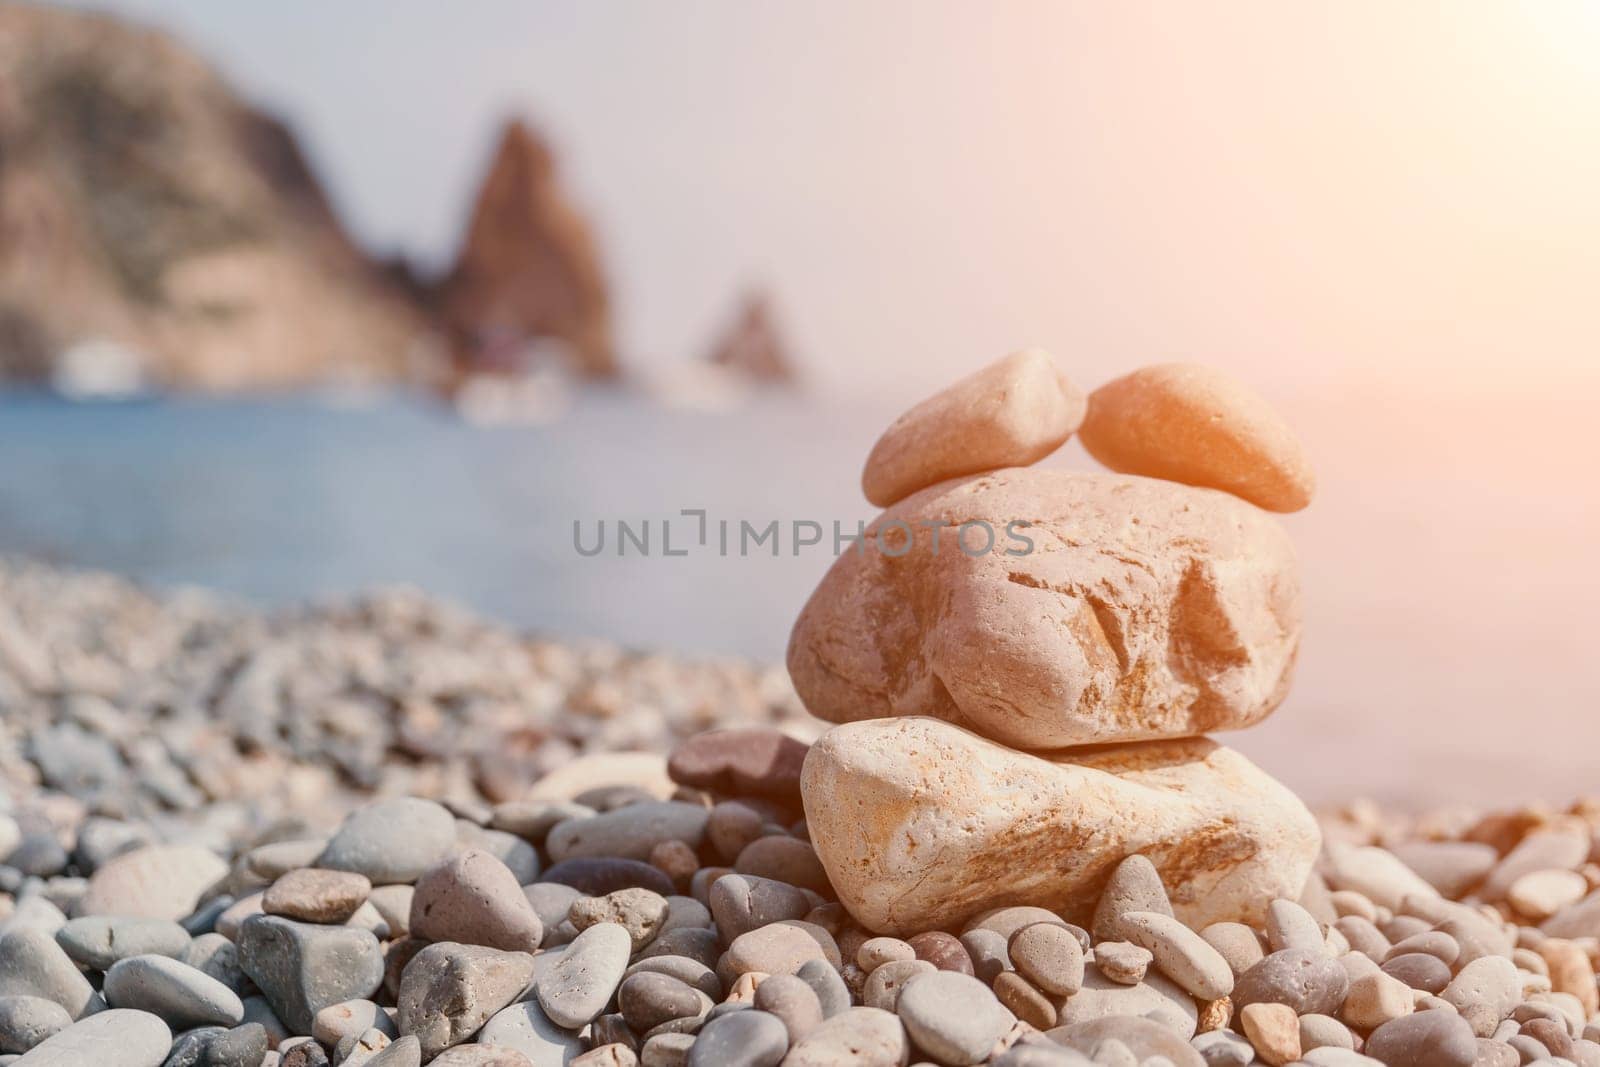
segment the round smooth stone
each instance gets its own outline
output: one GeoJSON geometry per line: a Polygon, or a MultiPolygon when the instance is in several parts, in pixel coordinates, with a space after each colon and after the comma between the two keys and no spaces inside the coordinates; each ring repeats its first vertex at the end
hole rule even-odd
{"type": "Polygon", "coordinates": [[[65,1009],[52,1001],[37,996],[0,996],[0,1053],[25,1053],[48,1038],[72,1025],[72,1019],[65,1009]]]}
{"type": "Polygon", "coordinates": [[[1439,994],[1449,983],[1452,976],[1449,966],[1435,956],[1421,952],[1402,954],[1389,959],[1382,964],[1380,969],[1385,973],[1401,981],[1411,988],[1431,994],[1439,994]]]}
{"type": "Polygon", "coordinates": [[[442,805],[416,798],[392,798],[366,805],[347,816],[316,862],[317,867],[358,873],[368,878],[374,886],[414,882],[424,871],[447,858],[456,846],[456,819],[442,805]]]}
{"type": "Polygon", "coordinates": [[[1230,995],[1237,1013],[1251,1003],[1264,1002],[1286,1004],[1298,1014],[1336,1014],[1348,991],[1350,977],[1338,961],[1322,953],[1304,949],[1285,949],[1270,954],[1238,978],[1230,995]]]}
{"type": "Polygon", "coordinates": [[[635,1033],[642,1034],[673,1020],[697,1016],[701,1012],[703,994],[669,975],[652,972],[639,972],[624,980],[617,990],[618,1009],[635,1033]]]}
{"type": "Polygon", "coordinates": [[[169,957],[146,954],[119,961],[106,973],[103,990],[106,1000],[112,1007],[141,1010],[157,1015],[177,1031],[212,1025],[235,1026],[244,1020],[244,1008],[240,997],[224,984],[196,969],[169,957]]]}
{"type": "Polygon", "coordinates": [[[1199,364],[1173,363],[1146,367],[1108,383],[1091,393],[1079,437],[1090,454],[1113,471],[1223,490],[1270,511],[1294,512],[1310,503],[1315,483],[1308,457],[1291,429],[1265,399],[1223,371],[1199,364]]]}
{"type": "MultiPolygon", "coordinates": [[[[708,810],[699,805],[670,801],[652,802],[634,804],[587,818],[569,820],[554,827],[546,839],[546,847],[551,858],[557,862],[584,857],[617,857],[639,861],[647,860],[652,848],[662,841],[679,840],[697,848],[704,839],[708,810]]],[[[670,887],[662,896],[670,895],[670,887]]]]}
{"type": "Polygon", "coordinates": [[[1052,923],[1037,923],[1023,928],[1011,937],[1007,950],[1013,964],[1021,975],[1042,991],[1068,997],[1082,987],[1085,968],[1083,952],[1076,937],[1063,927],[1052,923]]]}
{"type": "Polygon", "coordinates": [[[229,873],[228,863],[208,849],[193,845],[156,845],[137,849],[117,856],[94,872],[76,910],[79,915],[114,915],[181,920],[190,915],[210,889],[229,873]]]}
{"type": "Polygon", "coordinates": [[[94,915],[71,920],[55,932],[56,941],[77,964],[103,973],[121,960],[140,955],[180,956],[192,940],[189,933],[176,921],[123,916],[94,915]]]}
{"type": "Polygon", "coordinates": [[[604,1010],[627,970],[631,946],[630,936],[624,928],[614,923],[599,923],[584,930],[568,945],[560,960],[540,977],[536,985],[536,995],[547,1017],[558,1025],[577,1030],[594,1019],[604,1010]]]}
{"type": "Polygon", "coordinates": [[[82,1064],[97,1067],[161,1067],[172,1047],[172,1032],[159,1017],[144,1011],[124,1009],[110,1009],[87,1017],[47,1039],[16,1061],[16,1067],[63,1067],[82,1064]]]}
{"type": "Polygon", "coordinates": [[[708,897],[709,909],[720,935],[730,943],[741,935],[775,922],[804,918],[812,909],[811,899],[800,889],[784,882],[748,874],[734,873],[718,878],[711,886],[708,897]]]}
{"type": "Polygon", "coordinates": [[[803,981],[817,994],[824,1020],[830,1019],[852,1007],[849,989],[839,971],[825,960],[811,960],[804,963],[794,974],[803,981]]]}
{"type": "Polygon", "coordinates": [[[1436,1009],[1416,1013],[1386,1022],[1373,1031],[1363,1048],[1363,1053],[1391,1067],[1471,1067],[1477,1059],[1478,1045],[1471,1026],[1458,1014],[1443,1009],[1436,1009]]]}
{"type": "Polygon", "coordinates": [[[766,1011],[751,1009],[731,1012],[709,1021],[700,1030],[689,1052],[688,1067],[776,1067],[784,1059],[789,1047],[789,1033],[782,1020],[766,1011]]]}
{"type": "Polygon", "coordinates": [[[476,1039],[477,1044],[508,1048],[521,1053],[537,1067],[559,1067],[569,1062],[585,1050],[587,1042],[575,1033],[559,1026],[548,1018],[536,1000],[526,1000],[511,1005],[494,1015],[479,1032],[476,1039]]]}
{"type": "Polygon", "coordinates": [[[606,857],[582,857],[557,862],[541,875],[542,882],[567,885],[588,896],[601,896],[621,889],[634,887],[648,889],[664,897],[672,895],[674,891],[672,882],[665,873],[641,860],[606,857]]]}
{"type": "Polygon", "coordinates": [[[901,992],[896,1011],[914,1041],[942,1063],[955,1065],[980,1063],[989,1056],[996,1044],[1015,1023],[1015,1018],[996,998],[990,989],[974,977],[955,972],[934,970],[912,979],[901,992]]]}

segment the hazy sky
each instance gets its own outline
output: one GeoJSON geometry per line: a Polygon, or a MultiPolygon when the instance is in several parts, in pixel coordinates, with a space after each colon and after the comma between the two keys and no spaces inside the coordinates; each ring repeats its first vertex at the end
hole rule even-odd
{"type": "Polygon", "coordinates": [[[572,194],[590,213],[603,240],[627,359],[643,365],[701,354],[743,285],[758,280],[774,290],[794,348],[818,380],[912,391],[1027,343],[1053,348],[1089,384],[1141,362],[1186,357],[1224,363],[1265,382],[1425,382],[1429,372],[1485,377],[1567,371],[1600,363],[1600,7],[1584,0],[1286,3],[761,2],[320,1],[113,0],[94,4],[176,29],[214,59],[248,95],[291,119],[349,225],[367,245],[439,263],[448,258],[498,120],[511,111],[530,117],[555,140],[572,194]]]}

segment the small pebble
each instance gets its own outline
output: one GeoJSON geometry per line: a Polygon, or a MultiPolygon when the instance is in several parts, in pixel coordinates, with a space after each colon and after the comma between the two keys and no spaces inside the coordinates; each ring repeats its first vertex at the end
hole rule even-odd
{"type": "Polygon", "coordinates": [[[1070,996],[1082,986],[1084,972],[1084,956],[1078,941],[1070,931],[1051,923],[1037,923],[1022,928],[1013,935],[1007,945],[1007,954],[1018,972],[1041,991],[1061,996],[1070,996]]]}
{"type": "Polygon", "coordinates": [[[1279,1003],[1257,1002],[1245,1006],[1240,1013],[1240,1019],[1245,1035],[1265,1063],[1277,1067],[1298,1060],[1301,1054],[1298,1020],[1295,1011],[1287,1005],[1279,1003]]]}
{"type": "Polygon", "coordinates": [[[303,868],[282,874],[263,894],[262,909],[266,913],[306,922],[330,924],[345,922],[366,902],[373,886],[364,875],[350,872],[309,868],[303,868]]]}
{"type": "Polygon", "coordinates": [[[905,986],[898,999],[897,1013],[915,1043],[946,1065],[964,1065],[982,1063],[1016,1019],[998,1000],[989,988],[972,976],[935,969],[916,977],[905,986]]]}
{"type": "Polygon", "coordinates": [[[604,1010],[627,970],[632,938],[625,929],[614,923],[600,923],[583,930],[567,948],[560,960],[537,981],[536,994],[545,1014],[558,1025],[576,1030],[594,1019],[604,1010]]]}
{"type": "Polygon", "coordinates": [[[1153,959],[1153,954],[1142,946],[1123,941],[1104,941],[1094,945],[1094,964],[1099,973],[1112,981],[1127,985],[1134,985],[1143,980],[1153,959]]]}
{"type": "Polygon", "coordinates": [[[533,975],[534,959],[527,953],[498,950],[478,945],[443,942],[432,944],[415,955],[405,968],[398,993],[396,1020],[400,1034],[417,1037],[424,1060],[471,1038],[492,1016],[515,1001],[527,987],[533,975]]]}
{"type": "Polygon", "coordinates": [[[113,965],[105,974],[103,994],[110,1007],[147,1011],[158,1016],[176,1031],[211,1025],[235,1026],[244,1020],[244,1006],[238,995],[219,981],[170,957],[154,955],[129,957],[113,965]]]}
{"type": "Polygon", "coordinates": [[[586,897],[573,900],[567,916],[577,930],[581,931],[598,923],[614,923],[626,930],[630,938],[633,950],[637,951],[653,940],[666,921],[669,908],[667,899],[647,889],[627,888],[597,897],[586,897]]]}

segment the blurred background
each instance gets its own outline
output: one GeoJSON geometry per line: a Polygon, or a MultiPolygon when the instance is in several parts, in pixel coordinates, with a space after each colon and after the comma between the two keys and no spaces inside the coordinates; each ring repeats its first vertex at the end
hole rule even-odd
{"type": "MultiPolygon", "coordinates": [[[[0,4],[0,554],[115,572],[162,586],[198,583],[272,606],[406,582],[519,628],[708,656],[780,661],[789,625],[831,557],[580,557],[572,524],[668,518],[689,507],[755,523],[870,519],[857,482],[868,447],[895,413],[1012,348],[1045,346],[1086,389],[1150,361],[1197,360],[1225,367],[1270,396],[1309,443],[1322,484],[1313,508],[1287,519],[1302,551],[1308,623],[1296,690],[1276,717],[1232,741],[1315,801],[1364,793],[1391,800],[1562,798],[1593,787],[1600,679],[1588,660],[1600,588],[1600,494],[1593,471],[1600,337],[1600,5],[1584,3],[1115,4],[877,0],[870,5],[427,2],[217,4],[194,0],[113,0],[67,5],[0,4]]],[[[1053,463],[1090,465],[1073,443],[1053,463]]]]}

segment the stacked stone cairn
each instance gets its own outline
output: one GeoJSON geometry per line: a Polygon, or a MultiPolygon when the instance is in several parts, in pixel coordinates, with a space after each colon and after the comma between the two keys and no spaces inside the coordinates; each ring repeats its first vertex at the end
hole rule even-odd
{"type": "Polygon", "coordinates": [[[1028,904],[1086,923],[1112,871],[1124,858],[1139,854],[1164,879],[1176,917],[1196,929],[1217,922],[1260,923],[1271,900],[1299,896],[1320,847],[1318,824],[1293,794],[1238,754],[1202,736],[1209,731],[1249,727],[1274,711],[1287,692],[1301,631],[1295,556],[1286,532],[1267,512],[1301,509],[1311,498],[1312,475],[1299,443],[1265,402],[1215,370],[1182,364],[1142,369],[1084,396],[1043,351],[1009,355],[906,413],[884,433],[867,462],[862,484],[870,501],[888,508],[829,572],[797,621],[787,659],[798,692],[813,714],[841,724],[819,740],[805,766],[805,802],[811,836],[843,904],[869,929],[895,935],[958,923],[995,908],[1028,904]],[[1073,434],[1116,474],[1030,468],[1073,434]]]}

